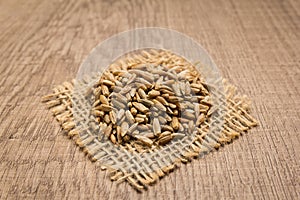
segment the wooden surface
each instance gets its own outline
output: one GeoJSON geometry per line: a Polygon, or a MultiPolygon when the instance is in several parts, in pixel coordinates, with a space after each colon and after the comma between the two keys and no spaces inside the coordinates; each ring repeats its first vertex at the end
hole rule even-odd
{"type": "Polygon", "coordinates": [[[16,0],[0,0],[0,139],[0,199],[169,199],[295,199],[300,196],[300,76],[300,5],[298,0],[279,1],[275,0],[207,1],[163,1],[159,0],[145,1],[80,1],[50,1],[30,0],[21,2],[16,0]],[[147,26],[157,26],[175,29],[194,38],[208,50],[226,78],[236,85],[253,100],[253,115],[260,121],[260,126],[252,130],[233,143],[203,158],[182,166],[143,193],[138,193],[127,184],[117,184],[109,180],[106,173],[87,159],[84,155],[62,132],[58,124],[40,101],[40,97],[50,92],[52,87],[76,76],[79,65],[92,48],[100,42],[116,33],[133,28],[147,26]]]}

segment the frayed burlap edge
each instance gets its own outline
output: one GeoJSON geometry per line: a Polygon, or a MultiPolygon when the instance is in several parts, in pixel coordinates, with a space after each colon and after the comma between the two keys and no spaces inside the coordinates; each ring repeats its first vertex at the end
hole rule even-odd
{"type": "MultiPolygon", "coordinates": [[[[102,169],[106,169],[109,171],[111,180],[121,182],[125,180],[131,184],[136,189],[140,191],[147,188],[150,185],[154,183],[160,178],[166,175],[181,163],[185,163],[191,161],[192,159],[209,152],[211,148],[217,149],[221,146],[230,142],[252,127],[257,126],[257,121],[249,114],[250,106],[250,101],[248,98],[237,93],[236,88],[225,80],[223,80],[225,90],[226,102],[224,102],[226,106],[225,111],[225,122],[222,128],[221,134],[214,136],[213,140],[203,140],[207,133],[204,126],[203,133],[192,140],[193,141],[188,150],[181,154],[180,158],[176,159],[174,163],[158,169],[152,173],[148,173],[142,170],[142,171],[135,173],[129,173],[116,169],[111,168],[109,165],[102,166],[102,169]]],[[[87,154],[92,161],[96,161],[100,158],[101,154],[97,145],[93,144],[93,146],[89,145],[94,138],[95,137],[84,136],[80,135],[80,130],[77,129],[72,112],[72,108],[71,95],[74,88],[74,82],[65,82],[61,85],[59,85],[53,89],[53,93],[42,98],[42,101],[46,103],[46,104],[69,137],[73,139],[78,146],[87,154]]]]}

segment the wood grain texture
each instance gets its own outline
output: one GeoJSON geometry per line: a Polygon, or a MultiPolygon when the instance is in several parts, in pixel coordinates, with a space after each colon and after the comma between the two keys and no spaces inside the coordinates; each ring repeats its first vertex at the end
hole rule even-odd
{"type": "Polygon", "coordinates": [[[158,0],[148,1],[98,1],[94,0],[50,1],[30,0],[21,2],[16,0],[0,0],[0,7],[0,142],[0,199],[295,199],[300,196],[300,15],[300,2],[295,0],[238,1],[228,0],[202,1],[190,0],[162,1],[158,0]],[[117,184],[109,180],[107,173],[88,160],[75,144],[65,136],[51,114],[40,101],[41,96],[50,92],[53,86],[75,77],[80,64],[92,48],[105,39],[116,33],[134,28],[148,26],[157,26],[175,29],[196,39],[212,56],[226,78],[236,85],[253,100],[253,115],[260,121],[260,126],[252,130],[233,143],[211,154],[179,168],[143,193],[138,193],[127,184],[117,184]]]}

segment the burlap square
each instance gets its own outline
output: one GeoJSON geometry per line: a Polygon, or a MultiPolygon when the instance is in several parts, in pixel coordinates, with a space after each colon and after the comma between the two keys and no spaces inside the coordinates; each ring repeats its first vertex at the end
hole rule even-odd
{"type": "MultiPolygon", "coordinates": [[[[93,115],[91,115],[89,104],[93,103],[87,96],[86,92],[90,90],[90,85],[99,79],[99,74],[96,74],[92,77],[87,77],[83,80],[75,80],[72,82],[66,82],[54,88],[53,93],[43,97],[43,100],[52,112],[68,136],[74,140],[91,159],[92,161],[99,162],[103,169],[109,169],[111,180],[119,182],[126,180],[135,188],[140,191],[146,188],[167,174],[182,163],[190,162],[193,158],[197,158],[230,142],[252,127],[257,125],[257,121],[249,114],[250,107],[250,102],[247,97],[237,93],[236,88],[223,79],[215,80],[215,85],[224,85],[224,91],[218,89],[212,86],[210,91],[215,98],[214,104],[214,115],[211,115],[209,122],[204,122],[199,134],[190,134],[178,140],[172,141],[160,148],[141,152],[134,146],[127,144],[126,146],[116,145],[100,133],[101,131],[93,115]],[[76,107],[72,106],[76,103],[76,107]]],[[[133,60],[128,59],[123,61],[127,64],[133,60]]]]}

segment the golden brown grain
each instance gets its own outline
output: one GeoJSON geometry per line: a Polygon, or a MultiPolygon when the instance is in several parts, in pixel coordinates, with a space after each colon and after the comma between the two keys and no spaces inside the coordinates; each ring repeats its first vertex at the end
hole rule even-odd
{"type": "MultiPolygon", "coordinates": [[[[92,113],[95,117],[96,122],[100,125],[100,130],[115,144],[127,146],[126,144],[130,144],[138,151],[142,151],[144,146],[153,148],[153,146],[165,145],[173,139],[180,139],[189,134],[199,134],[197,128],[206,124],[205,122],[214,111],[209,93],[199,73],[195,70],[193,65],[189,63],[184,59],[169,52],[161,51],[161,52],[149,50],[117,61],[111,65],[108,71],[104,72],[92,91],[95,97],[93,105],[92,113]]],[[[60,100],[51,101],[47,104],[54,106],[60,104],[60,100]]],[[[57,112],[62,112],[66,107],[57,108],[57,112]]],[[[65,127],[72,126],[66,123],[65,127]]],[[[50,95],[48,99],[53,98],[50,95]]],[[[59,118],[63,120],[64,116],[59,118]]]]}

